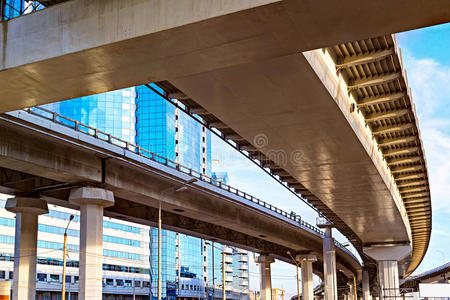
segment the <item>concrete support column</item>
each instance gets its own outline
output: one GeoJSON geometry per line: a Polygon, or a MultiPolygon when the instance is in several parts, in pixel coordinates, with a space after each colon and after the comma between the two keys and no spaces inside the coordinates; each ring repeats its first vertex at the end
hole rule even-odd
{"type": "Polygon", "coordinates": [[[336,262],[335,247],[334,240],[332,237],[332,227],[325,227],[325,236],[323,239],[323,249],[324,271],[324,281],[325,287],[324,300],[338,300],[337,291],[337,285],[336,262]]]}
{"type": "Polygon", "coordinates": [[[270,264],[274,262],[274,258],[266,255],[261,255],[256,258],[256,263],[258,263],[260,267],[260,299],[263,300],[272,300],[271,274],[271,271],[270,264]]]}
{"type": "Polygon", "coordinates": [[[362,274],[362,286],[363,296],[363,300],[370,300],[370,290],[369,275],[368,271],[364,270],[362,274]]]}
{"type": "Polygon", "coordinates": [[[13,289],[12,300],[34,300],[36,292],[36,266],[37,244],[38,222],[38,215],[48,213],[48,207],[46,201],[39,198],[17,197],[8,199],[5,206],[6,210],[16,213],[15,236],[14,263],[13,289]]]}
{"type": "Polygon", "coordinates": [[[395,297],[400,297],[399,288],[399,282],[398,265],[397,261],[389,261],[378,261],[378,271],[381,290],[382,299],[393,300],[397,299],[395,297]]]}
{"type": "Polygon", "coordinates": [[[313,268],[312,264],[317,260],[316,256],[312,255],[297,255],[296,259],[301,265],[301,269],[302,291],[302,299],[305,300],[313,300],[314,298],[313,283],[313,268]]]}
{"type": "Polygon", "coordinates": [[[355,299],[354,294],[355,290],[355,286],[354,286],[353,282],[350,282],[347,284],[349,288],[348,299],[349,300],[357,300],[359,299],[355,299]]]}
{"type": "Polygon", "coordinates": [[[103,253],[103,208],[114,205],[114,201],[113,192],[99,188],[84,187],[71,190],[69,201],[80,206],[80,242],[79,265],[79,300],[96,299],[102,299],[102,275],[103,253]]]}
{"type": "Polygon", "coordinates": [[[400,297],[399,282],[398,261],[399,261],[407,257],[411,253],[411,249],[410,245],[375,245],[373,246],[363,248],[364,253],[376,260],[378,264],[378,273],[380,288],[380,300],[386,299],[387,300],[393,300],[400,297]]]}

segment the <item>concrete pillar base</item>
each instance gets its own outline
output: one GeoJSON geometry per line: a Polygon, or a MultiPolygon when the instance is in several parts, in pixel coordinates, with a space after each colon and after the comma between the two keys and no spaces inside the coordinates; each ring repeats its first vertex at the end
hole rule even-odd
{"type": "Polygon", "coordinates": [[[80,206],[80,242],[79,265],[79,299],[102,299],[102,276],[103,254],[103,208],[114,205],[114,197],[112,192],[99,188],[85,187],[72,190],[70,194],[69,201],[80,206]]]}
{"type": "Polygon", "coordinates": [[[14,265],[13,288],[12,300],[34,300],[36,292],[36,266],[37,244],[38,222],[38,215],[48,213],[47,201],[38,198],[22,197],[16,197],[7,199],[5,209],[16,214],[15,234],[14,265]]]}
{"type": "Polygon", "coordinates": [[[399,261],[407,257],[411,252],[411,246],[406,244],[402,245],[385,245],[381,244],[379,245],[375,245],[363,248],[363,252],[377,261],[378,265],[378,270],[380,289],[380,299],[395,299],[396,297],[400,297],[399,288],[399,282],[398,261],[399,261]]]}
{"type": "Polygon", "coordinates": [[[274,262],[274,258],[266,255],[259,255],[254,261],[260,265],[260,299],[263,300],[272,300],[271,274],[271,269],[270,264],[274,262]]]}
{"type": "Polygon", "coordinates": [[[325,287],[324,300],[338,300],[337,289],[337,282],[336,259],[334,239],[332,237],[332,227],[325,227],[325,236],[323,239],[323,249],[324,271],[324,281],[325,287]]]}
{"type": "Polygon", "coordinates": [[[317,261],[317,257],[313,255],[298,255],[297,254],[296,259],[301,265],[301,269],[302,291],[302,299],[305,300],[314,300],[313,274],[313,265],[312,267],[313,262],[317,261]]]}

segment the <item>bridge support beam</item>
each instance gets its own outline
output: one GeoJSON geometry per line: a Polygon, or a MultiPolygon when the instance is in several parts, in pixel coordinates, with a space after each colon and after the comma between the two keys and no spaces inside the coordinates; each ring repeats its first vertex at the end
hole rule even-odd
{"type": "Polygon", "coordinates": [[[260,294],[261,300],[272,300],[271,274],[271,269],[270,264],[274,262],[274,258],[267,255],[261,255],[256,258],[256,263],[258,263],[260,267],[260,294]]]}
{"type": "Polygon", "coordinates": [[[396,297],[400,297],[399,284],[398,262],[406,257],[411,253],[411,249],[410,245],[375,245],[368,247],[364,247],[363,252],[377,261],[380,289],[380,299],[395,299],[396,297]]]}
{"type": "Polygon", "coordinates": [[[369,275],[368,271],[364,270],[362,274],[362,284],[363,300],[370,300],[370,290],[369,275]]]}
{"type": "Polygon", "coordinates": [[[312,264],[317,260],[316,256],[312,255],[297,255],[296,259],[301,265],[301,269],[302,291],[302,299],[305,300],[313,300],[314,298],[313,281],[313,268],[312,264]]]}
{"type": "Polygon", "coordinates": [[[84,187],[71,190],[69,201],[80,206],[80,242],[79,265],[79,299],[102,299],[102,274],[103,252],[103,208],[114,205],[114,197],[112,192],[100,188],[84,187]]]}
{"type": "Polygon", "coordinates": [[[12,300],[34,300],[36,292],[36,266],[37,244],[38,222],[38,215],[48,213],[47,201],[37,198],[17,197],[8,199],[5,206],[5,209],[16,214],[15,233],[14,264],[13,289],[12,300]]]}
{"type": "Polygon", "coordinates": [[[323,249],[324,271],[324,281],[325,287],[324,300],[338,300],[337,289],[337,282],[336,263],[336,259],[334,239],[332,237],[332,227],[324,227],[325,235],[323,239],[323,249]]]}

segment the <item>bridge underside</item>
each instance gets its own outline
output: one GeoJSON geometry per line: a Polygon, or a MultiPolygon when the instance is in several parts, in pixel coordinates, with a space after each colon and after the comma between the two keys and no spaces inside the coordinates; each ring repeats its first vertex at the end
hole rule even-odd
{"type": "MultiPolygon", "coordinates": [[[[365,75],[353,77],[350,67],[361,64],[352,53],[339,53],[336,48],[330,48],[339,61],[330,62],[313,51],[302,56],[301,51],[345,43],[370,37],[442,23],[450,20],[450,12],[443,9],[447,3],[443,0],[360,1],[356,0],[336,1],[257,0],[239,1],[217,0],[213,5],[208,1],[195,0],[191,2],[163,1],[128,1],[112,0],[106,5],[101,1],[73,0],[33,14],[2,23],[0,49],[3,58],[0,68],[0,88],[4,93],[0,111],[4,111],[78,97],[166,79],[219,121],[209,126],[229,130],[255,149],[257,136],[264,135],[268,142],[256,150],[265,156],[264,166],[274,170],[334,221],[339,229],[360,249],[365,244],[413,242],[413,252],[409,273],[420,263],[428,245],[431,225],[431,215],[427,174],[412,104],[405,100],[406,105],[384,110],[360,108],[361,90],[378,82],[396,81],[403,93],[407,87],[406,80],[398,69],[381,74],[379,66],[363,67],[365,75]],[[413,129],[413,136],[400,134],[383,139],[384,146],[374,134],[373,122],[390,114],[394,117],[401,113],[410,116],[399,123],[383,122],[386,130],[405,125],[413,129]],[[403,164],[386,165],[392,157],[403,164]]],[[[387,48],[374,56],[379,59],[395,55],[387,48]]],[[[393,97],[394,90],[380,89],[376,96],[393,97]]]]}
{"type": "MultiPolygon", "coordinates": [[[[178,186],[190,178],[186,174],[180,177],[164,172],[164,165],[159,169],[139,163],[130,163],[106,150],[78,141],[77,145],[72,144],[71,139],[64,138],[64,134],[53,136],[38,133],[38,131],[21,128],[3,119],[0,123],[0,141],[4,148],[0,160],[0,192],[18,195],[38,195],[51,203],[68,207],[77,208],[67,202],[71,188],[88,185],[103,187],[114,192],[116,201],[114,206],[105,209],[105,215],[154,226],[157,220],[157,207],[162,199],[163,221],[165,228],[260,253],[267,253],[288,263],[293,263],[286,251],[299,254],[310,253],[322,258],[322,238],[315,233],[303,230],[293,224],[287,224],[274,217],[268,217],[255,210],[233,201],[225,192],[220,194],[201,180],[186,191],[177,193],[163,194],[162,191],[178,186]]],[[[354,274],[358,274],[361,267],[355,259],[337,247],[338,269],[340,273],[340,282],[344,285],[354,274]]],[[[320,261],[314,264],[315,273],[320,276],[324,270],[320,261]]],[[[14,122],[16,118],[6,117],[14,122]]],[[[87,137],[80,136],[81,140],[87,137]]]]}
{"type": "MultiPolygon", "coordinates": [[[[136,85],[194,74],[231,66],[265,60],[346,42],[443,23],[450,20],[450,11],[441,8],[447,5],[446,0],[388,0],[370,1],[348,0],[337,2],[333,0],[309,1],[287,0],[217,0],[213,2],[202,0],[185,1],[131,0],[112,0],[108,1],[72,0],[0,24],[0,89],[3,93],[0,112],[104,92],[136,85]]],[[[46,5],[61,1],[43,1],[46,5]]]]}

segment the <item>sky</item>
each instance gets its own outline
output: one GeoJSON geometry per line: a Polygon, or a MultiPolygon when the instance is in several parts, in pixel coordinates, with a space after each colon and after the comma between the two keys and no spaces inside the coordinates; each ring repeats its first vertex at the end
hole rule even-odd
{"type": "MultiPolygon", "coordinates": [[[[430,180],[433,216],[433,224],[431,240],[426,256],[414,274],[434,268],[450,261],[450,253],[447,249],[450,244],[449,222],[450,218],[450,200],[446,197],[450,196],[450,23],[442,25],[397,34],[397,40],[402,53],[403,63],[407,73],[408,82],[411,88],[425,150],[430,180]]],[[[213,170],[228,172],[231,185],[289,212],[292,210],[301,215],[303,219],[310,223],[315,225],[317,215],[297,198],[246,158],[218,138],[213,137],[212,147],[213,159],[213,170]]],[[[296,293],[295,266],[280,262],[276,262],[272,267],[272,286],[286,289],[286,300],[296,293]]],[[[250,272],[250,290],[259,290],[259,275],[258,268],[251,257],[250,272]]],[[[342,242],[346,241],[342,235],[335,233],[336,239],[342,242]]]]}

